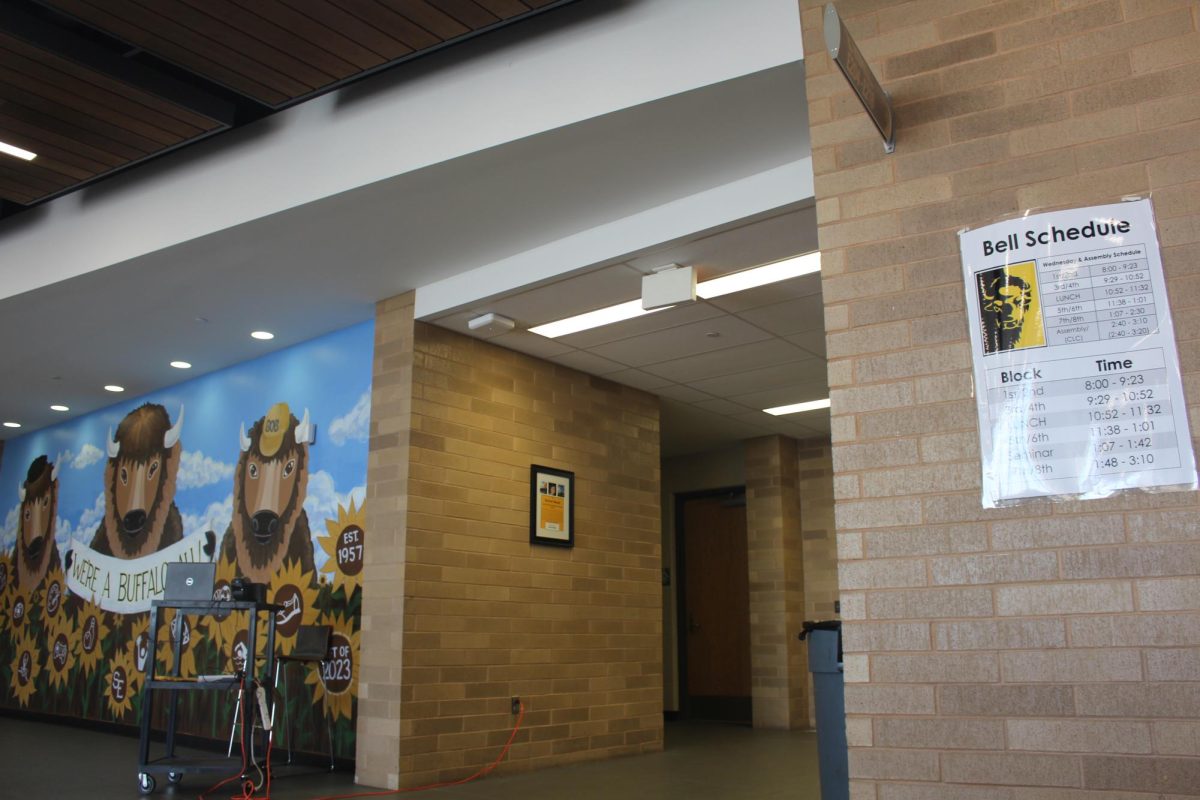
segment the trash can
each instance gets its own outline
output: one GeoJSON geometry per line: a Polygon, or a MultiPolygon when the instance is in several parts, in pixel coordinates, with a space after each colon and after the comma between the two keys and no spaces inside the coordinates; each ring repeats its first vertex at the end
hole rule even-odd
{"type": "Polygon", "coordinates": [[[849,800],[848,758],[845,723],[844,683],[841,638],[841,622],[837,620],[822,621],[805,621],[799,638],[808,642],[809,669],[813,676],[821,800],[849,800]]]}

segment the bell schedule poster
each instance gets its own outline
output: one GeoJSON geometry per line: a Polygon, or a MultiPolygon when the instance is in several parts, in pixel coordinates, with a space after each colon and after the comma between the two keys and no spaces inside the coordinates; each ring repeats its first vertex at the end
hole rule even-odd
{"type": "Polygon", "coordinates": [[[978,408],[982,469],[982,505],[989,508],[1032,497],[1100,498],[1125,489],[1197,488],[1197,475],[1151,202],[1143,200],[1031,215],[959,233],[978,408]]]}

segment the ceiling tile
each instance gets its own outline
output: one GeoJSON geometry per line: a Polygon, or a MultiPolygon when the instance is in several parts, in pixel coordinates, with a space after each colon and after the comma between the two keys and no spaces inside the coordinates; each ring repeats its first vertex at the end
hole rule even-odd
{"type": "Polygon", "coordinates": [[[575,350],[568,353],[555,356],[550,359],[555,362],[594,375],[606,375],[626,369],[626,365],[583,351],[575,350]]]}
{"type": "Polygon", "coordinates": [[[533,356],[546,359],[572,352],[572,348],[555,340],[533,334],[523,330],[515,330],[490,339],[491,343],[533,356]]]}
{"type": "Polygon", "coordinates": [[[823,359],[827,357],[825,333],[823,326],[815,330],[807,331],[786,336],[786,340],[818,356],[823,359]]]}
{"type": "Polygon", "coordinates": [[[622,384],[649,391],[656,390],[670,385],[673,381],[635,369],[629,369],[608,374],[607,378],[622,384]]]}
{"type": "Polygon", "coordinates": [[[794,393],[804,393],[806,385],[812,385],[804,377],[810,371],[807,367],[808,362],[773,365],[773,366],[705,379],[688,382],[690,386],[718,397],[731,398],[774,389],[786,389],[794,393]]]}
{"type": "Polygon", "coordinates": [[[667,329],[648,335],[618,341],[591,348],[591,352],[634,366],[654,364],[769,338],[769,334],[730,315],[723,315],[711,319],[667,329]]]}
{"type": "Polygon", "coordinates": [[[648,366],[645,371],[679,382],[687,382],[810,358],[810,354],[783,340],[772,338],[744,345],[735,346],[648,366]]]}
{"type": "MultiPolygon", "coordinates": [[[[734,401],[759,409],[769,408],[828,397],[828,389],[822,385],[806,384],[797,383],[791,386],[766,389],[729,397],[734,401]]],[[[823,413],[821,412],[805,412],[809,413],[823,413]]]]}
{"type": "Polygon", "coordinates": [[[798,298],[738,312],[740,318],[774,334],[780,336],[815,330],[823,331],[823,308],[822,297],[819,293],[808,297],[798,298]]]}
{"type": "Polygon", "coordinates": [[[654,390],[660,396],[688,403],[692,403],[714,399],[710,395],[687,386],[674,384],[654,390]]]}
{"type": "Polygon", "coordinates": [[[718,414],[727,415],[733,415],[744,414],[754,409],[725,399],[714,399],[693,403],[695,407],[718,414]]]}

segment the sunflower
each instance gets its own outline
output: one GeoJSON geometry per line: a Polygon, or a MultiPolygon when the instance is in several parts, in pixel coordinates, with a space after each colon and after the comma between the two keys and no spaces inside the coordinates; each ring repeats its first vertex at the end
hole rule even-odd
{"type": "Polygon", "coordinates": [[[305,678],[305,683],[313,686],[313,703],[322,703],[324,711],[335,722],[342,717],[351,719],[353,700],[357,695],[359,664],[359,631],[352,631],[353,621],[338,612],[322,620],[323,624],[330,624],[332,629],[327,657],[318,666],[318,670],[309,670],[305,678]]]}
{"type": "Polygon", "coordinates": [[[365,542],[365,503],[356,509],[355,502],[351,498],[349,510],[339,504],[337,519],[325,521],[328,535],[319,537],[318,541],[328,558],[321,568],[321,573],[329,573],[336,584],[344,586],[348,596],[355,586],[361,586],[362,572],[365,562],[364,548],[365,542]]]}
{"type": "MultiPolygon", "coordinates": [[[[213,612],[205,619],[205,638],[220,652],[226,652],[230,648],[237,633],[243,626],[242,616],[245,612],[233,612],[226,610],[213,612]]],[[[231,583],[238,573],[235,560],[222,557],[218,560],[213,594],[214,600],[231,600],[231,583]]]]}
{"type": "Polygon", "coordinates": [[[110,711],[115,719],[121,720],[132,710],[132,699],[136,694],[140,685],[140,676],[134,665],[133,650],[129,647],[118,649],[109,663],[109,668],[105,678],[104,691],[110,711]]]}
{"type": "Polygon", "coordinates": [[[36,680],[41,671],[40,653],[36,645],[23,630],[15,638],[13,651],[14,657],[11,663],[12,679],[11,683],[13,696],[22,707],[28,706],[31,697],[36,691],[36,680]]]}
{"type": "Polygon", "coordinates": [[[149,613],[145,612],[132,616],[130,623],[130,631],[127,646],[130,650],[134,665],[139,675],[145,675],[149,668],[149,658],[153,652],[153,644],[150,639],[149,630],[149,613]]]}
{"type": "Polygon", "coordinates": [[[40,606],[42,610],[43,623],[48,629],[54,625],[60,617],[66,617],[66,612],[63,610],[68,593],[65,577],[60,566],[56,564],[54,568],[49,571],[42,583],[43,588],[40,592],[41,598],[40,606]]]}
{"type": "MultiPolygon", "coordinates": [[[[295,635],[300,626],[315,623],[318,616],[317,601],[319,592],[315,580],[315,573],[305,573],[298,561],[287,561],[273,577],[267,591],[268,601],[283,607],[275,616],[275,643],[277,652],[286,656],[295,648],[295,635]]],[[[259,654],[265,652],[267,633],[265,621],[260,618],[257,637],[259,654]]]]}
{"type": "Polygon", "coordinates": [[[107,613],[91,602],[86,602],[81,607],[78,618],[78,634],[79,638],[78,663],[83,674],[88,676],[97,667],[103,658],[103,641],[110,635],[111,629],[107,621],[107,613]]]}
{"type": "Polygon", "coordinates": [[[7,593],[7,617],[6,621],[12,635],[17,635],[24,631],[29,618],[31,606],[29,598],[27,593],[13,586],[7,593]]]}
{"type": "Polygon", "coordinates": [[[48,674],[49,687],[55,691],[65,690],[68,685],[71,671],[75,664],[79,642],[78,630],[73,620],[65,613],[57,616],[46,632],[48,657],[46,666],[48,674]]]}
{"type": "Polygon", "coordinates": [[[13,573],[12,557],[10,553],[6,552],[0,556],[0,596],[4,595],[9,587],[13,573]]]}
{"type": "Polygon", "coordinates": [[[164,609],[164,620],[160,629],[168,631],[168,635],[158,642],[157,657],[159,663],[166,666],[159,674],[174,675],[172,668],[174,659],[174,645],[177,640],[180,644],[179,676],[191,679],[197,675],[195,650],[200,635],[192,629],[192,621],[187,614],[178,615],[176,609],[164,609]],[[176,624],[177,617],[180,622],[176,624]]]}

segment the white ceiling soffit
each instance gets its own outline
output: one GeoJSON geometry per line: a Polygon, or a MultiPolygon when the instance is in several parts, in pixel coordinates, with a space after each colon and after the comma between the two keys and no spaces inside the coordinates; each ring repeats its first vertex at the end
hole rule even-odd
{"type": "MultiPolygon", "coordinates": [[[[785,190],[767,194],[776,205],[788,197],[811,196],[802,64],[791,64],[548,132],[383,181],[199,238],[0,301],[0,411],[24,424],[21,434],[112,403],[102,386],[117,381],[133,396],[180,382],[181,375],[167,363],[180,358],[195,364],[189,378],[373,317],[375,302],[497,261],[560,246],[568,255],[564,262],[590,266],[628,254],[627,241],[662,242],[673,229],[681,242],[709,223],[720,204],[701,202],[703,213],[689,213],[692,198],[730,197],[722,222],[755,205],[736,201],[766,175],[804,173],[785,190]],[[262,327],[279,334],[269,346],[249,340],[247,332],[262,327]],[[71,406],[70,416],[50,412],[51,402],[71,406]],[[673,227],[655,225],[660,212],[673,219],[673,227]],[[627,231],[610,237],[592,232],[627,231]]],[[[578,347],[541,341],[528,352],[579,360],[578,347]]],[[[134,174],[115,178],[104,192],[137,191],[134,174]]],[[[579,299],[568,289],[545,307],[568,308],[579,299]]],[[[735,246],[714,268],[736,263],[735,246]]]]}

